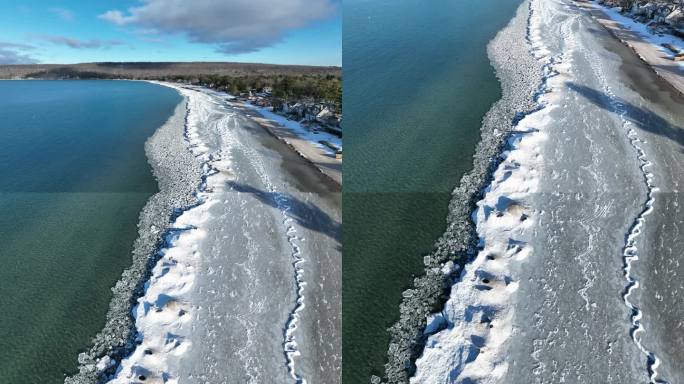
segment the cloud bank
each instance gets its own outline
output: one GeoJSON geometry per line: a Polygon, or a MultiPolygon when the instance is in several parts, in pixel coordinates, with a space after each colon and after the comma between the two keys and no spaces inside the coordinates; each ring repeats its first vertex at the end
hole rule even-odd
{"type": "Polygon", "coordinates": [[[38,61],[29,55],[26,51],[30,51],[34,49],[34,47],[29,45],[3,42],[0,42],[0,64],[29,64],[38,63],[38,61]]]}
{"type": "Polygon", "coordinates": [[[130,25],[154,30],[168,34],[184,34],[193,42],[216,44],[218,51],[227,54],[238,54],[254,52],[278,43],[288,31],[306,26],[313,22],[327,18],[336,12],[332,0],[202,0],[143,0],[143,5],[130,8],[125,12],[118,10],[110,10],[97,17],[120,26],[130,25]]]}

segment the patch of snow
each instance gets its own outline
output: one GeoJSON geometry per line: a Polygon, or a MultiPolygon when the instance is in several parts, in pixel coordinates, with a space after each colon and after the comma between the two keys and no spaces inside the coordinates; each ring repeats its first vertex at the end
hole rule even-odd
{"type": "Polygon", "coordinates": [[[336,152],[318,141],[327,141],[342,150],[342,139],[330,133],[322,131],[315,133],[305,128],[298,122],[290,120],[283,116],[273,112],[271,107],[260,107],[247,103],[243,104],[248,107],[256,110],[267,119],[275,122],[281,126],[289,130],[301,138],[311,142],[317,147],[322,149],[328,153],[333,154],[336,152]]]}

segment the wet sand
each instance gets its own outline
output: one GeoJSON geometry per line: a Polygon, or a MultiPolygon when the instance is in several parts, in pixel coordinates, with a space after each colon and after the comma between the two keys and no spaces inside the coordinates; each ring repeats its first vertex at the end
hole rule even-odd
{"type": "MultiPolygon", "coordinates": [[[[289,146],[290,150],[294,151],[315,166],[315,168],[334,181],[338,186],[342,186],[342,160],[336,158],[332,155],[322,150],[314,145],[309,141],[301,138],[287,129],[270,120],[266,119],[256,111],[245,108],[244,113],[272,135],[280,140],[289,146]]],[[[235,109],[244,108],[237,103],[230,103],[235,109]]]]}

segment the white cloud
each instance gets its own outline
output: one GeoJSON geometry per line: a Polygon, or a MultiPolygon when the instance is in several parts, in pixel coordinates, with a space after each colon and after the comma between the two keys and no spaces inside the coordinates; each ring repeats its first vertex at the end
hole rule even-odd
{"type": "Polygon", "coordinates": [[[138,27],[153,29],[166,34],[184,33],[191,41],[197,42],[217,44],[217,50],[229,54],[235,54],[251,52],[273,45],[280,41],[289,30],[300,28],[332,15],[336,7],[331,0],[212,0],[144,0],[143,6],[129,8],[125,13],[118,10],[110,10],[97,17],[117,25],[134,25],[138,27]]]}
{"type": "Polygon", "coordinates": [[[117,10],[110,10],[104,13],[105,14],[98,15],[98,18],[118,25],[122,25],[126,24],[127,20],[121,12],[117,10]]]}

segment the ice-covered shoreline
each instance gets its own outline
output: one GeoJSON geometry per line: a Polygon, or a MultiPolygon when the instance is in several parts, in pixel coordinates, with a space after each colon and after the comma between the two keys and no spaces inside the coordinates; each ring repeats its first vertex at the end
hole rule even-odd
{"type": "Polygon", "coordinates": [[[463,177],[453,192],[447,219],[447,230],[437,242],[435,251],[424,257],[426,275],[414,279],[413,287],[404,293],[404,299],[400,307],[400,320],[390,328],[391,340],[388,352],[388,363],[385,367],[388,383],[406,383],[414,370],[414,362],[420,355],[429,336],[445,326],[437,321],[428,325],[428,321],[436,320],[433,308],[444,304],[450,288],[460,277],[460,268],[475,257],[478,249],[478,237],[472,215],[478,201],[482,199],[486,187],[493,179],[495,171],[502,160],[499,156],[505,148],[506,141],[511,134],[515,123],[539,107],[532,96],[537,92],[543,76],[541,65],[531,54],[526,40],[528,25],[529,2],[525,1],[518,9],[511,21],[488,45],[487,52],[502,87],[502,98],[494,104],[483,119],[480,139],[473,160],[473,169],[463,177]]]}
{"type": "Polygon", "coordinates": [[[441,313],[432,316],[428,326],[438,330],[429,337],[422,355],[417,362],[417,371],[411,382],[418,383],[457,382],[471,380],[484,383],[495,382],[502,379],[508,370],[509,362],[506,358],[505,343],[513,332],[514,298],[519,282],[516,269],[527,260],[533,250],[529,242],[538,214],[529,198],[539,190],[539,176],[544,164],[539,148],[545,140],[550,121],[549,112],[558,107],[554,103],[554,90],[563,80],[558,71],[563,61],[558,57],[552,57],[543,42],[539,25],[538,0],[531,0],[529,8],[529,24],[527,38],[531,53],[542,65],[544,76],[534,99],[538,107],[517,121],[507,141],[506,150],[501,154],[502,159],[473,216],[479,238],[479,251],[475,259],[468,263],[451,291],[450,297],[441,313]]]}
{"type": "Polygon", "coordinates": [[[135,347],[136,328],[131,315],[131,308],[135,301],[144,294],[145,285],[159,256],[157,252],[164,244],[164,238],[172,223],[183,211],[197,204],[195,193],[201,179],[201,170],[187,148],[184,138],[186,111],[186,100],[182,100],[168,121],[156,131],[145,143],[145,150],[160,191],[152,196],[141,211],[138,226],[139,235],[134,245],[131,267],[124,271],[121,278],[112,289],[114,293],[107,316],[107,320],[103,329],[94,339],[90,350],[79,355],[79,373],[65,379],[66,384],[90,384],[108,380],[118,367],[121,360],[132,352],[135,347]]]}
{"type": "Polygon", "coordinates": [[[177,90],[184,98],[188,106],[186,114],[186,123],[183,137],[202,174],[195,194],[197,202],[182,212],[172,223],[164,238],[164,245],[158,252],[160,257],[153,269],[149,281],[145,283],[145,294],[138,299],[138,303],[133,310],[138,335],[135,350],[122,361],[111,383],[126,383],[138,379],[162,379],[169,383],[177,382],[174,360],[178,359],[192,347],[192,340],[187,339],[187,329],[192,321],[194,309],[191,303],[185,301],[183,297],[193,286],[199,256],[196,250],[197,244],[206,234],[203,227],[207,220],[210,207],[221,202],[212,197],[214,192],[223,188],[230,179],[230,158],[218,159],[210,155],[197,130],[197,126],[201,121],[201,117],[196,115],[196,104],[210,101],[202,99],[200,94],[164,83],[155,83],[177,90]]]}
{"type": "Polygon", "coordinates": [[[322,376],[334,377],[335,373],[316,369],[336,362],[321,351],[327,351],[325,341],[316,339],[320,326],[331,320],[317,315],[330,306],[325,293],[310,297],[310,292],[320,290],[329,283],[324,279],[313,285],[310,280],[319,274],[317,265],[331,250],[325,227],[314,221],[329,218],[312,203],[317,198],[309,192],[294,197],[289,186],[291,175],[282,169],[294,162],[303,162],[316,179],[326,179],[277,139],[262,130],[243,106],[236,107],[222,97],[204,89],[187,88],[167,83],[186,97],[188,113],[185,135],[188,149],[202,170],[202,181],[197,189],[198,203],[178,216],[167,233],[165,244],[143,295],[134,310],[139,335],[136,348],[120,365],[113,383],[125,383],[138,380],[143,376],[146,381],[183,382],[198,377],[217,382],[243,380],[255,383],[262,382],[264,377],[280,382],[306,383],[322,376]],[[310,230],[324,232],[323,238],[316,237],[310,230]],[[310,260],[313,253],[321,260],[310,260]]]}
{"type": "Polygon", "coordinates": [[[231,104],[246,108],[255,113],[254,120],[275,137],[284,142],[302,157],[311,163],[322,173],[341,186],[342,182],[342,174],[341,170],[342,160],[336,158],[336,152],[343,150],[343,139],[327,132],[320,132],[314,133],[303,127],[299,122],[291,120],[279,114],[273,112],[272,108],[260,107],[247,102],[240,102],[234,101],[235,97],[227,93],[217,91],[207,88],[195,86],[190,87],[194,89],[201,89],[205,92],[231,101],[231,104]],[[337,150],[325,145],[320,141],[326,141],[334,146],[337,150]]]}

